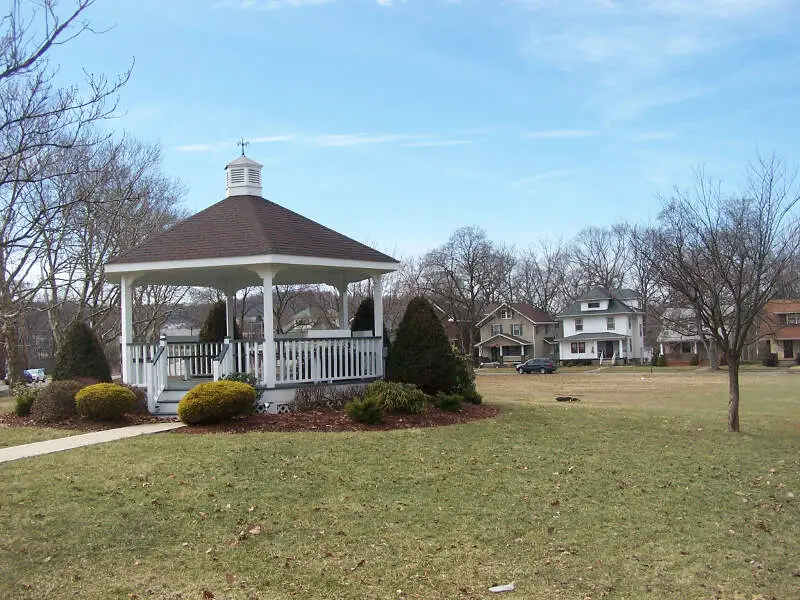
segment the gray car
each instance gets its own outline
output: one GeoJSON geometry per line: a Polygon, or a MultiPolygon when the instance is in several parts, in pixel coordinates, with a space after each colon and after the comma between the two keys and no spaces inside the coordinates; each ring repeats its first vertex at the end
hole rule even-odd
{"type": "Polygon", "coordinates": [[[556,366],[552,358],[534,358],[522,363],[521,363],[515,367],[518,373],[522,374],[525,373],[532,373],[537,372],[543,374],[551,374],[556,370],[556,366]]]}

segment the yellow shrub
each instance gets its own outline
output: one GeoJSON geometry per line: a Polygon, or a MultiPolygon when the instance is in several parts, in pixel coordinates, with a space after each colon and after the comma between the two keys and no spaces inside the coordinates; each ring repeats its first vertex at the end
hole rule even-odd
{"type": "Polygon", "coordinates": [[[82,417],[93,420],[112,420],[120,418],[123,414],[132,410],[135,406],[137,396],[129,389],[119,385],[107,383],[99,383],[83,387],[75,396],[75,406],[77,414],[82,417]]]}
{"type": "Polygon", "coordinates": [[[255,398],[255,388],[249,384],[233,381],[217,381],[198,385],[190,390],[178,404],[178,416],[181,421],[188,424],[199,424],[214,423],[229,419],[235,416],[248,413],[252,409],[255,398]]]}

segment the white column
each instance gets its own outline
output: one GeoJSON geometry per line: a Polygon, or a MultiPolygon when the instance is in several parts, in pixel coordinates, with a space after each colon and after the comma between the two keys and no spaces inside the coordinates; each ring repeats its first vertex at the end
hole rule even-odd
{"type": "Polygon", "coordinates": [[[120,284],[121,288],[120,298],[121,302],[121,362],[123,382],[130,383],[132,374],[131,351],[129,344],[133,343],[132,307],[133,299],[133,280],[128,276],[122,276],[120,284]]]}
{"type": "Polygon", "coordinates": [[[272,291],[273,283],[273,273],[271,269],[267,269],[261,273],[263,280],[263,302],[264,350],[263,375],[262,382],[269,388],[274,388],[276,383],[276,362],[275,349],[274,326],[273,297],[272,291]]]}
{"type": "Polygon", "coordinates": [[[373,285],[374,324],[374,334],[378,339],[378,346],[376,364],[377,375],[381,378],[384,374],[384,359],[383,352],[385,347],[382,338],[384,334],[383,329],[382,274],[377,274],[372,277],[373,285]]]}
{"type": "Polygon", "coordinates": [[[383,315],[382,292],[382,274],[377,274],[372,277],[373,285],[374,322],[374,335],[377,337],[383,337],[383,315]]]}
{"type": "Polygon", "coordinates": [[[235,295],[226,292],[225,306],[226,310],[226,334],[228,338],[235,339],[235,329],[234,325],[235,309],[235,295]]]}
{"type": "Polygon", "coordinates": [[[348,284],[344,281],[338,286],[338,290],[340,297],[340,308],[339,321],[340,319],[339,328],[342,329],[349,329],[349,309],[348,284]]]}

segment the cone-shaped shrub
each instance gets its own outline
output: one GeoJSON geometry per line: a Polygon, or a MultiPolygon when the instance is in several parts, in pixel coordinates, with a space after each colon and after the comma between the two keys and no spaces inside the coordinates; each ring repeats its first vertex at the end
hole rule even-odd
{"type": "Polygon", "coordinates": [[[82,321],[76,321],[67,327],[56,355],[56,360],[53,380],[67,380],[79,378],[91,378],[103,382],[111,382],[110,368],[101,343],[99,339],[92,329],[82,321]]]}
{"type": "Polygon", "coordinates": [[[410,302],[398,328],[396,338],[390,349],[387,363],[387,378],[392,381],[397,381],[415,384],[428,395],[434,395],[439,391],[450,393],[458,387],[458,376],[456,359],[446,335],[442,324],[430,303],[422,297],[417,297],[410,302]]]}
{"type": "Polygon", "coordinates": [[[358,306],[352,321],[351,327],[351,331],[374,331],[374,303],[372,297],[367,297],[362,300],[358,306]]]}
{"type": "MultiPolygon", "coordinates": [[[[199,335],[199,340],[203,342],[222,342],[227,335],[226,308],[224,301],[219,301],[212,306],[208,315],[201,328],[199,335]]],[[[238,327],[234,319],[234,339],[241,339],[241,335],[238,327]]]]}

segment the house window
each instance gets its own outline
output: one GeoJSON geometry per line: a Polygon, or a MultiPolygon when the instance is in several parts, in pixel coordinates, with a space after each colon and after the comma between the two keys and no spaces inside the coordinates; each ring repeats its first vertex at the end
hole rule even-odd
{"type": "Polygon", "coordinates": [[[613,317],[607,317],[607,330],[614,330],[615,328],[615,318],[613,317]]]}
{"type": "Polygon", "coordinates": [[[800,324],[800,313],[785,313],[780,315],[780,321],[781,325],[795,325],[800,324]]]}
{"type": "Polygon", "coordinates": [[[575,321],[575,330],[576,332],[583,331],[583,323],[581,318],[576,318],[575,321]]]}
{"type": "Polygon", "coordinates": [[[491,325],[491,331],[492,335],[502,334],[503,332],[503,328],[502,324],[491,325]]]}
{"type": "Polygon", "coordinates": [[[785,359],[789,359],[793,358],[793,340],[783,340],[783,350],[785,359]]]}
{"type": "Polygon", "coordinates": [[[551,325],[545,325],[545,335],[550,335],[551,333],[551,325]]]}
{"type": "Polygon", "coordinates": [[[600,303],[596,301],[592,301],[587,303],[589,304],[587,305],[589,309],[596,309],[600,308],[600,303]]]}
{"type": "Polygon", "coordinates": [[[502,309],[500,312],[500,318],[503,319],[511,319],[512,317],[512,311],[509,309],[502,309]]]}
{"type": "Polygon", "coordinates": [[[520,324],[512,324],[512,335],[517,336],[522,336],[522,325],[520,324]]]}
{"type": "Polygon", "coordinates": [[[572,342],[571,345],[571,354],[585,353],[585,342],[572,342]]]}
{"type": "Polygon", "coordinates": [[[691,353],[691,343],[689,342],[681,342],[681,353],[688,354],[686,353],[691,353]]]}

